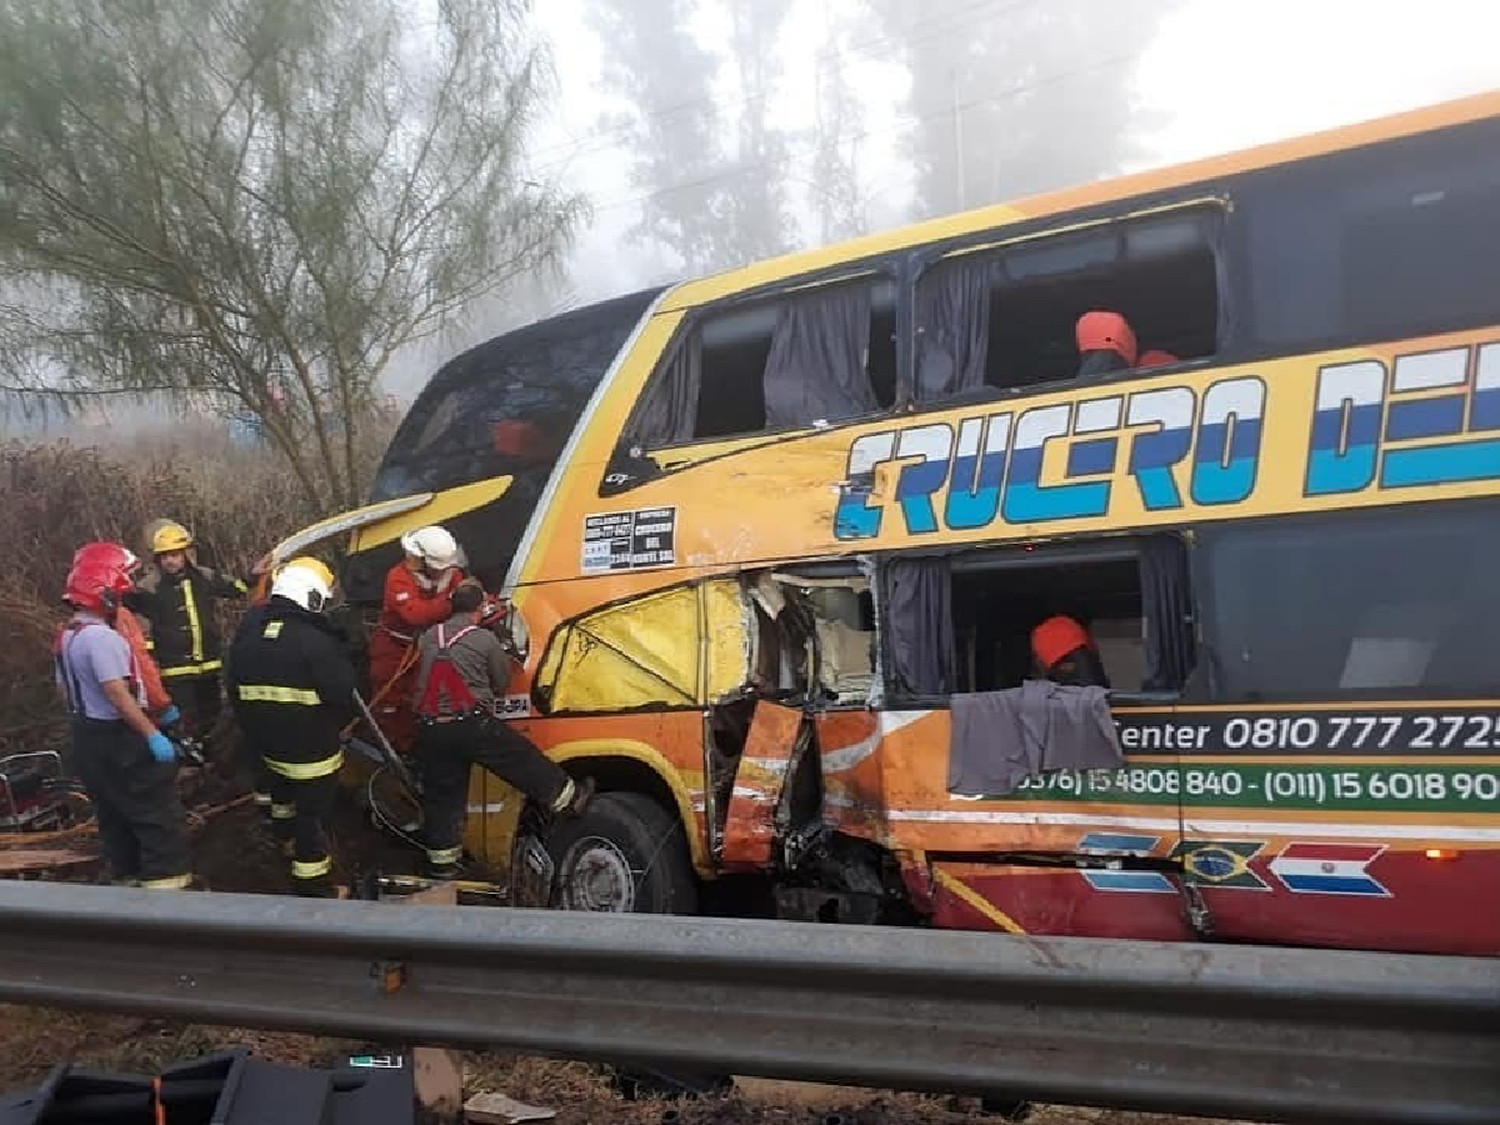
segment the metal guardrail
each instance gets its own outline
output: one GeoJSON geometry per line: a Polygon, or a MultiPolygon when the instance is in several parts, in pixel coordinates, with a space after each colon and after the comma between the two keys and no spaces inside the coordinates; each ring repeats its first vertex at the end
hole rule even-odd
{"type": "Polygon", "coordinates": [[[147,1013],[229,1024],[440,1045],[510,1048],[575,1058],[906,1089],[997,1094],[1043,1101],[1289,1122],[1500,1124],[1500,960],[1071,939],[667,917],[589,915],[463,907],[392,909],[386,904],[0,883],[0,999],[21,1003],[147,1013]]]}

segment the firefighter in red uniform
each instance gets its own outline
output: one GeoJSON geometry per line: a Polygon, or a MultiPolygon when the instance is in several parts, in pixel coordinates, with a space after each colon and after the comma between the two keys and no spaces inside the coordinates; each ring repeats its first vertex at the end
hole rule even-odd
{"type": "Polygon", "coordinates": [[[434,524],[401,536],[405,558],[387,573],[381,615],[369,645],[370,675],[374,714],[384,734],[398,752],[409,752],[416,732],[411,702],[415,665],[414,641],[425,628],[446,620],[452,615],[450,595],[463,577],[459,545],[447,530],[434,524]]]}

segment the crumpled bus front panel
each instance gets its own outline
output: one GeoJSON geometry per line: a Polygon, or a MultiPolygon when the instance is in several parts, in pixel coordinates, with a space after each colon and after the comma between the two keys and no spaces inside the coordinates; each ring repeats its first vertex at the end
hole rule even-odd
{"type": "Polygon", "coordinates": [[[551,712],[587,712],[704,705],[740,689],[745,683],[750,665],[750,635],[747,625],[747,604],[737,578],[676,587],[602,609],[558,629],[539,667],[537,685],[551,712]]]}

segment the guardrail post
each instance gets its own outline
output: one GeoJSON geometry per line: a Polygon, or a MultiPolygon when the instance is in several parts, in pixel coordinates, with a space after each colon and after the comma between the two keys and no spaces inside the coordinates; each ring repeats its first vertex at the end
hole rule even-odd
{"type": "MultiPolygon", "coordinates": [[[[464,1118],[463,1101],[463,1058],[459,1052],[433,1047],[414,1047],[411,1052],[414,1070],[415,1087],[421,1125],[462,1125],[464,1118]]],[[[403,905],[456,906],[458,902],[456,890],[450,886],[435,886],[395,900],[403,905]]]]}

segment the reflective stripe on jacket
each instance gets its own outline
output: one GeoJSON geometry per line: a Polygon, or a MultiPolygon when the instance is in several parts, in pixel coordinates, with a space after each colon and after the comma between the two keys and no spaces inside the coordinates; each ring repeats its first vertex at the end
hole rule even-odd
{"type": "Polygon", "coordinates": [[[147,575],[128,601],[150,621],[152,652],[163,676],[169,678],[217,673],[221,670],[221,641],[213,606],[214,599],[246,597],[247,587],[243,582],[206,568],[190,566],[179,575],[170,577],[158,569],[147,575]]]}
{"type": "Polygon", "coordinates": [[[321,615],[310,613],[285,598],[273,597],[264,606],[254,607],[244,617],[228,655],[226,673],[229,701],[252,749],[262,756],[271,770],[294,780],[308,780],[337,771],[342,760],[338,733],[352,713],[356,674],[343,634],[321,615]]]}

